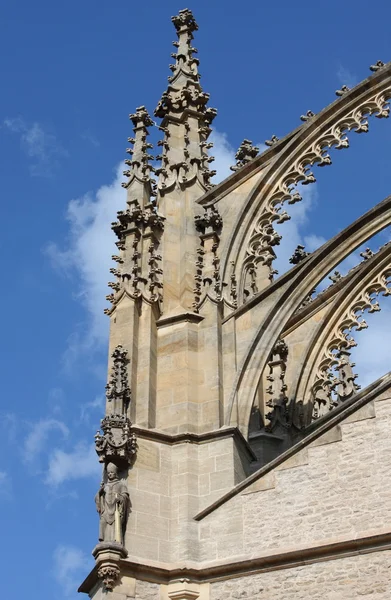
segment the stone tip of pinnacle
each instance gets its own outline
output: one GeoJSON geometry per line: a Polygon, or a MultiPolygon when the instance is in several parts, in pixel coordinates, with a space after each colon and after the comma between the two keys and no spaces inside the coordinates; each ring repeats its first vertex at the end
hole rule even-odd
{"type": "Polygon", "coordinates": [[[130,114],[129,117],[132,122],[136,127],[139,123],[143,123],[145,127],[149,126],[153,126],[153,122],[145,106],[139,106],[138,108],[137,106],[135,113],[130,114]]]}
{"type": "Polygon", "coordinates": [[[187,8],[179,10],[178,14],[172,17],[170,17],[178,33],[181,30],[186,30],[194,31],[198,30],[198,26],[191,10],[187,8]]]}

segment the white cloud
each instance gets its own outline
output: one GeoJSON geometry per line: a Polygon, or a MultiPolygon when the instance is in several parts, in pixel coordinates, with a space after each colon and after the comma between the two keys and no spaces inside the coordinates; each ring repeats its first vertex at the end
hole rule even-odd
{"type": "Polygon", "coordinates": [[[352,361],[357,364],[353,371],[359,375],[357,382],[364,388],[372,382],[391,370],[390,360],[391,352],[391,336],[386,334],[390,329],[389,325],[391,321],[391,303],[389,298],[384,298],[380,297],[379,301],[381,308],[381,312],[369,314],[365,312],[364,318],[368,325],[368,329],[358,332],[353,332],[353,336],[357,343],[356,347],[352,349],[352,361]]]}
{"type": "Polygon", "coordinates": [[[59,584],[63,592],[66,596],[76,593],[77,589],[80,584],[82,579],[93,566],[93,561],[80,549],[74,546],[66,545],[59,545],[55,550],[53,554],[53,560],[54,566],[53,571],[53,575],[59,584]]]}
{"type": "Polygon", "coordinates": [[[321,236],[314,234],[309,234],[311,235],[304,236],[304,243],[305,247],[308,252],[313,252],[319,248],[321,246],[328,240],[322,236],[321,236]]]}
{"type": "Polygon", "coordinates": [[[67,248],[61,249],[54,243],[50,243],[46,250],[53,264],[58,270],[77,275],[77,297],[84,304],[90,320],[88,332],[82,334],[75,332],[70,339],[68,345],[68,359],[71,363],[73,358],[79,354],[80,350],[92,348],[96,344],[106,343],[108,331],[108,318],[103,314],[103,310],[106,305],[105,297],[110,291],[106,284],[110,278],[109,269],[113,266],[111,257],[117,250],[115,244],[116,239],[110,228],[110,223],[115,220],[117,211],[122,210],[126,207],[126,195],[120,183],[124,180],[122,173],[124,165],[119,165],[116,170],[114,179],[111,184],[102,186],[94,193],[89,193],[80,198],[71,200],[68,206],[67,215],[69,226],[69,242],[67,248]]]}
{"type": "Polygon", "coordinates": [[[302,230],[308,223],[308,213],[310,212],[317,200],[317,190],[316,183],[308,186],[298,186],[298,191],[302,197],[302,201],[291,206],[284,206],[291,218],[290,220],[279,225],[275,224],[275,228],[282,237],[280,245],[275,247],[277,258],[274,263],[274,268],[276,268],[280,276],[293,266],[288,262],[298,244],[311,246],[311,252],[315,249],[318,242],[320,246],[324,238],[312,234],[304,236],[302,230]]]}
{"type": "Polygon", "coordinates": [[[23,457],[26,462],[32,464],[42,452],[51,433],[56,432],[60,432],[65,439],[69,434],[69,429],[64,423],[56,419],[50,418],[42,419],[31,426],[31,430],[25,440],[23,448],[23,457]]]}
{"type": "Polygon", "coordinates": [[[94,446],[81,441],[71,452],[66,452],[61,449],[54,449],[51,454],[45,483],[55,487],[67,481],[92,477],[97,479],[101,475],[102,467],[98,461],[94,446]]]}
{"type": "Polygon", "coordinates": [[[213,130],[208,140],[214,144],[213,148],[209,153],[215,157],[215,160],[211,168],[217,171],[217,173],[212,180],[215,185],[234,173],[229,168],[236,163],[235,158],[235,151],[229,142],[226,134],[213,130]]]}
{"type": "MultiPolygon", "coordinates": [[[[80,422],[85,424],[90,425],[90,421],[91,413],[95,413],[98,412],[102,414],[104,410],[105,404],[105,398],[102,396],[98,396],[93,400],[83,404],[80,409],[80,422]]],[[[94,422],[96,421],[94,417],[94,422]]]]}
{"type": "Polygon", "coordinates": [[[33,176],[41,176],[48,177],[53,175],[53,171],[57,168],[59,159],[68,156],[67,152],[58,141],[54,134],[44,130],[43,126],[36,121],[30,125],[20,118],[8,118],[3,121],[3,126],[11,132],[20,136],[21,147],[30,160],[30,174],[33,176]]]}

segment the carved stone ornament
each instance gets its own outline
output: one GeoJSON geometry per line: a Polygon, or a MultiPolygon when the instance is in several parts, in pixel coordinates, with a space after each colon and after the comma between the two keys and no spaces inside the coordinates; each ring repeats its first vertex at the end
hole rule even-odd
{"type": "Polygon", "coordinates": [[[127,365],[128,364],[127,351],[119,344],[112,353],[113,363],[111,375],[108,383],[106,386],[106,397],[108,402],[113,402],[116,408],[119,409],[122,413],[126,413],[130,405],[131,395],[130,389],[128,384],[127,365]]]}
{"type": "Polygon", "coordinates": [[[342,86],[340,89],[336,90],[335,94],[339,97],[341,97],[345,94],[350,91],[350,88],[346,85],[342,85],[342,86]]]}
{"type": "Polygon", "coordinates": [[[293,254],[290,258],[289,261],[291,264],[296,265],[300,263],[303,260],[309,255],[309,253],[305,251],[305,246],[301,245],[298,245],[293,254]]]}
{"type": "Polygon", "coordinates": [[[98,430],[95,436],[95,448],[99,458],[99,462],[103,463],[109,460],[121,465],[125,463],[130,465],[137,451],[137,444],[135,435],[131,430],[131,423],[127,416],[122,414],[112,414],[106,416],[101,422],[101,427],[103,434],[98,430]]]}
{"type": "Polygon", "coordinates": [[[259,147],[253,146],[251,141],[247,139],[244,139],[237,152],[235,156],[236,161],[236,165],[229,167],[233,171],[237,171],[257,156],[259,152],[259,147]]]}
{"type": "MultiPolygon", "coordinates": [[[[246,255],[243,261],[236,261],[237,267],[235,274],[237,281],[245,282],[238,291],[238,304],[246,301],[246,293],[250,295],[254,293],[247,285],[247,273],[250,269],[255,273],[254,277],[259,280],[258,271],[263,270],[266,263],[272,273],[274,256],[269,260],[271,253],[270,246],[279,244],[281,236],[277,235],[273,226],[273,222],[280,224],[290,219],[289,215],[286,210],[280,210],[284,204],[293,204],[302,200],[297,184],[307,185],[317,181],[309,167],[316,164],[321,167],[333,164],[327,149],[334,148],[338,150],[350,147],[347,132],[364,133],[369,130],[368,117],[372,115],[379,119],[387,118],[390,112],[389,99],[391,95],[391,88],[364,100],[338,121],[324,131],[304,149],[302,153],[291,168],[276,183],[274,187],[270,186],[270,192],[264,200],[262,209],[249,232],[246,245],[246,255]],[[269,261],[265,263],[265,255],[269,261]]],[[[301,116],[306,121],[317,117],[312,111],[308,111],[306,115],[301,116]]],[[[267,284],[267,277],[262,277],[263,287],[267,284]]],[[[225,289],[229,291],[228,284],[225,289]]],[[[258,284],[257,291],[261,289],[258,284]]]]}
{"type": "Polygon", "coordinates": [[[107,591],[112,591],[114,588],[119,578],[120,574],[120,570],[118,566],[114,564],[109,565],[103,565],[99,568],[97,573],[100,580],[102,580],[104,586],[107,591]]]}
{"type": "Polygon", "coordinates": [[[273,145],[279,141],[279,138],[275,135],[273,134],[270,139],[266,140],[265,141],[265,145],[269,147],[273,146],[273,145]]]}
{"type": "Polygon", "coordinates": [[[218,112],[207,106],[210,95],[202,90],[198,71],[199,61],[194,55],[198,51],[192,46],[193,33],[199,28],[190,9],[183,9],[172,19],[178,38],[173,44],[177,51],[171,57],[176,61],[169,66],[173,74],[168,78],[169,85],[162,95],[154,112],[155,116],[163,119],[160,128],[164,134],[164,139],[157,144],[162,147],[162,154],[157,157],[162,163],[155,172],[158,177],[158,189],[161,196],[175,188],[183,189],[198,181],[205,190],[212,188],[210,180],[216,172],[209,169],[209,164],[215,159],[206,152],[213,145],[206,141],[211,131],[210,125],[218,112]]]}
{"type": "Polygon", "coordinates": [[[320,356],[314,381],[312,385],[313,411],[312,419],[316,419],[325,414],[343,401],[351,397],[361,387],[355,383],[357,375],[352,372],[355,363],[350,363],[350,348],[357,345],[352,333],[368,328],[367,323],[363,317],[364,312],[372,313],[380,311],[380,305],[376,298],[380,295],[385,296],[391,295],[391,269],[387,267],[384,271],[376,275],[372,281],[367,284],[343,315],[331,333],[326,347],[320,356]]]}
{"type": "Polygon", "coordinates": [[[268,363],[269,373],[266,378],[270,384],[265,391],[269,398],[265,404],[272,409],[266,415],[268,423],[265,428],[266,431],[273,432],[278,423],[285,428],[289,426],[287,403],[288,405],[287,386],[285,382],[285,374],[288,355],[288,348],[284,340],[279,338],[273,348],[268,363]]]}

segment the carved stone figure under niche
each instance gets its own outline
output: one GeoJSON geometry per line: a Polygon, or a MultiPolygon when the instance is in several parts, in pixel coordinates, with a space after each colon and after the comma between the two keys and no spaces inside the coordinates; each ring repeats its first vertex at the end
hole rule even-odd
{"type": "Polygon", "coordinates": [[[130,506],[129,494],[125,482],[120,480],[118,474],[118,467],[111,462],[106,467],[107,483],[102,483],[95,497],[96,506],[100,517],[99,538],[99,542],[116,542],[123,545],[124,537],[130,506]]]}

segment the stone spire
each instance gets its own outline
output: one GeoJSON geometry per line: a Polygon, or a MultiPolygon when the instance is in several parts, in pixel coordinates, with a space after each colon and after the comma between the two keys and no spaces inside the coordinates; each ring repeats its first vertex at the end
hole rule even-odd
{"type": "Polygon", "coordinates": [[[159,176],[158,184],[159,192],[163,194],[176,187],[183,189],[192,185],[198,180],[202,188],[201,193],[211,187],[210,178],[216,173],[209,170],[209,163],[213,161],[213,157],[208,156],[208,149],[213,145],[206,142],[211,131],[210,125],[217,113],[216,109],[206,108],[210,95],[202,91],[198,69],[199,60],[193,56],[198,51],[192,46],[193,32],[197,30],[198,26],[191,11],[185,8],[171,19],[177,31],[178,41],[172,42],[177,50],[172,56],[176,62],[169,66],[173,73],[169,78],[169,84],[167,89],[163,94],[155,111],[155,115],[163,120],[160,128],[164,133],[164,138],[159,144],[163,149],[161,156],[156,157],[162,161],[161,166],[156,172],[159,176]]]}
{"type": "Polygon", "coordinates": [[[150,197],[156,195],[155,189],[156,185],[151,178],[151,174],[154,170],[149,161],[155,158],[147,152],[153,145],[147,142],[148,132],[147,128],[154,124],[145,107],[143,106],[137,108],[135,113],[128,115],[134,126],[134,138],[128,138],[128,142],[133,144],[133,148],[128,148],[127,153],[132,157],[124,161],[128,168],[123,174],[128,177],[128,181],[122,184],[127,190],[127,203],[131,204],[136,200],[142,207],[150,202],[150,197]]]}
{"type": "Polygon", "coordinates": [[[153,303],[160,300],[161,277],[160,257],[156,252],[160,235],[163,228],[163,219],[157,212],[154,200],[156,183],[150,176],[154,169],[150,163],[154,157],[147,152],[153,145],[147,142],[148,132],[147,127],[154,125],[145,107],[141,106],[137,108],[135,113],[128,115],[134,126],[134,138],[128,138],[129,143],[133,144],[133,148],[128,148],[127,153],[132,157],[124,162],[129,167],[123,174],[130,179],[122,184],[127,190],[127,208],[117,212],[117,220],[112,223],[112,228],[118,239],[116,243],[119,254],[112,257],[119,265],[109,270],[117,279],[107,285],[114,291],[105,298],[112,304],[111,308],[105,309],[105,313],[110,315],[124,292],[134,299],[141,297],[148,301],[153,303]]]}

